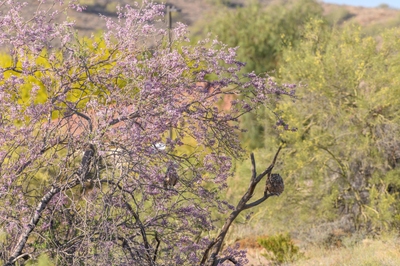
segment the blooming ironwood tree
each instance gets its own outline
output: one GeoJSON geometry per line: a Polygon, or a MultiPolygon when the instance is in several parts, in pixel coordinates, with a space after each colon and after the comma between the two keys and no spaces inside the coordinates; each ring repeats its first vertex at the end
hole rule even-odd
{"type": "MultiPolygon", "coordinates": [[[[186,36],[186,27],[180,24],[169,33],[162,22],[165,6],[148,2],[120,8],[116,19],[105,18],[108,28],[100,38],[78,38],[71,21],[60,22],[58,15],[83,9],[76,3],[56,3],[41,9],[41,0],[36,11],[29,19],[20,15],[26,4],[13,0],[0,1],[0,47],[8,49],[10,57],[0,63],[0,257],[6,265],[13,265],[20,260],[34,258],[44,252],[58,264],[65,265],[87,264],[92,265],[193,265],[207,262],[212,265],[223,261],[218,259],[223,237],[214,240],[204,233],[214,228],[212,210],[225,211],[231,206],[219,199],[220,191],[226,187],[226,180],[231,174],[231,161],[245,154],[238,140],[238,117],[262,104],[270,104],[281,96],[293,94],[293,85],[279,86],[269,78],[252,74],[238,75],[243,64],[235,60],[236,49],[227,47],[218,41],[207,39],[191,46],[186,36]],[[226,94],[234,95],[230,109],[217,107],[226,94]],[[171,165],[174,170],[174,183],[165,187],[166,173],[171,165]]],[[[254,186],[238,209],[249,208],[264,201],[269,195],[252,204],[245,204],[252,196],[254,186]]],[[[257,177],[253,156],[253,186],[272,171],[271,167],[257,177]]],[[[228,251],[227,259],[240,265],[240,260],[234,258],[235,251],[228,251]]],[[[237,208],[227,227],[239,212],[237,208]]]]}

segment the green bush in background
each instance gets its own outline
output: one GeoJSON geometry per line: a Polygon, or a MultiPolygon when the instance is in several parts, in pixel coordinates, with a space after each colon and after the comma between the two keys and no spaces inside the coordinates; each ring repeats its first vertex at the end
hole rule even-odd
{"type": "Polygon", "coordinates": [[[269,252],[261,254],[268,259],[278,264],[293,262],[304,256],[300,251],[299,247],[294,244],[289,233],[280,234],[265,238],[260,238],[257,242],[269,252]]]}
{"type": "MultiPolygon", "coordinates": [[[[330,230],[377,232],[384,230],[398,229],[400,225],[400,206],[399,202],[400,182],[400,103],[399,70],[400,30],[397,26],[386,30],[379,29],[372,35],[365,31],[369,29],[348,25],[337,26],[351,14],[342,9],[328,17],[322,17],[322,10],[319,4],[311,0],[282,2],[265,7],[254,3],[246,7],[230,11],[226,10],[208,25],[205,31],[212,31],[221,40],[231,46],[239,46],[239,58],[246,63],[246,71],[269,72],[277,79],[305,85],[297,89],[297,102],[284,101],[277,105],[273,111],[281,115],[289,125],[298,128],[297,133],[265,129],[276,123],[276,116],[268,116],[266,110],[259,109],[255,115],[242,116],[242,127],[248,131],[243,136],[244,145],[256,152],[256,157],[268,163],[279,142],[286,142],[286,147],[277,166],[285,181],[285,193],[262,209],[256,210],[253,218],[274,225],[270,230],[289,230],[298,231],[302,228],[315,228],[322,225],[330,230]]],[[[232,182],[238,183],[237,187],[239,191],[243,182],[239,177],[249,170],[246,165],[237,165],[237,177],[232,182]]],[[[235,191],[227,197],[234,197],[235,191]]]]}
{"type": "Polygon", "coordinates": [[[281,1],[275,4],[269,5],[265,8],[255,1],[248,5],[242,8],[232,9],[224,9],[209,22],[204,28],[204,32],[210,32],[218,37],[218,39],[232,47],[239,46],[238,55],[239,60],[246,63],[245,71],[254,71],[258,73],[268,72],[276,69],[277,65],[280,60],[283,48],[289,45],[296,45],[300,36],[301,30],[310,17],[322,16],[322,8],[315,0],[300,0],[298,1],[281,1]]]}
{"type": "MultiPolygon", "coordinates": [[[[317,19],[308,24],[300,44],[284,51],[284,62],[279,70],[279,76],[283,79],[308,85],[298,90],[299,101],[294,102],[283,102],[276,107],[277,112],[283,111],[283,115],[288,123],[300,128],[295,134],[282,132],[279,137],[287,143],[287,149],[282,160],[287,162],[282,170],[287,182],[293,203],[291,212],[287,201],[284,208],[291,215],[296,214],[306,220],[311,224],[336,221],[346,230],[353,231],[357,230],[376,231],[399,228],[400,154],[400,83],[399,70],[400,28],[385,31],[377,38],[363,36],[359,27],[347,26],[342,29],[333,29],[317,19]]],[[[271,134],[280,134],[275,132],[266,132],[265,140],[271,139],[271,134]]]]}
{"type": "MultiPolygon", "coordinates": [[[[296,46],[300,38],[303,27],[310,18],[318,17],[322,17],[322,7],[314,0],[300,0],[298,1],[280,1],[265,8],[255,0],[243,8],[231,9],[224,9],[212,19],[208,24],[203,27],[205,32],[210,32],[218,37],[218,39],[232,47],[239,46],[238,55],[239,60],[246,63],[245,70],[249,72],[254,71],[257,73],[271,72],[279,66],[283,50],[287,47],[296,46]]],[[[242,139],[249,149],[253,149],[263,147],[264,124],[257,121],[263,117],[264,110],[259,110],[257,114],[246,114],[242,119],[242,127],[248,131],[242,137],[242,139]]]]}

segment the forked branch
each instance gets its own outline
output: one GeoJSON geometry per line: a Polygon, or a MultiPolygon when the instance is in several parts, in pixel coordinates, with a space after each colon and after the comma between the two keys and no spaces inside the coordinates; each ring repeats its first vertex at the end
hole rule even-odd
{"type": "Polygon", "coordinates": [[[263,197],[251,203],[247,203],[252,197],[254,193],[255,189],[261,180],[266,176],[270,176],[275,164],[282,146],[281,145],[278,149],[270,166],[260,174],[257,175],[255,159],[253,153],[251,153],[252,173],[250,184],[247,190],[235,208],[227,219],[221,230],[219,234],[209,245],[205,251],[200,265],[211,266],[215,266],[219,264],[223,260],[227,260],[227,258],[218,258],[224,239],[232,223],[242,211],[256,206],[263,202],[271,196],[276,194],[272,194],[264,193],[263,197]]]}

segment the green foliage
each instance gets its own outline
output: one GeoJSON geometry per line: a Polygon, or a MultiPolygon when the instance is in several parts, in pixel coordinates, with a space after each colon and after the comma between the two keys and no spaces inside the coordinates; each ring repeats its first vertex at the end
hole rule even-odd
{"type": "Polygon", "coordinates": [[[1,245],[5,242],[7,237],[7,233],[5,232],[3,228],[1,228],[0,231],[0,245],[1,245]]]}
{"type": "Polygon", "coordinates": [[[37,259],[28,261],[26,265],[35,266],[51,266],[55,265],[55,264],[46,253],[42,253],[37,259]]]}
{"type": "Polygon", "coordinates": [[[228,9],[224,9],[209,24],[204,27],[204,32],[211,32],[219,37],[218,39],[232,47],[241,47],[238,51],[238,59],[246,63],[245,71],[254,71],[258,73],[266,72],[275,69],[280,59],[283,47],[297,44],[299,37],[300,31],[309,18],[322,15],[322,9],[316,1],[312,0],[301,0],[299,1],[283,1],[276,4],[270,5],[266,8],[255,2],[245,7],[232,10],[228,9]]]}
{"type": "Polygon", "coordinates": [[[280,264],[282,263],[293,262],[304,256],[304,254],[300,252],[299,247],[294,244],[289,234],[288,233],[284,234],[280,234],[266,238],[261,238],[257,241],[261,246],[265,248],[268,252],[268,253],[261,254],[268,259],[280,264]]]}
{"type": "MultiPolygon", "coordinates": [[[[31,102],[35,103],[42,103],[47,100],[47,95],[42,84],[39,82],[38,78],[42,76],[42,73],[37,72],[24,79],[25,81],[24,86],[21,86],[18,94],[16,94],[14,101],[18,101],[20,103],[24,103],[28,106],[31,102]],[[35,97],[31,98],[31,92],[34,87],[39,87],[38,91],[35,93],[35,97]]],[[[13,58],[8,54],[4,53],[0,53],[0,68],[7,68],[15,66],[16,67],[22,67],[22,62],[14,63],[13,58]]],[[[36,63],[45,67],[48,67],[48,62],[45,57],[45,52],[43,52],[41,56],[36,60],[36,63]]],[[[19,72],[13,71],[6,71],[4,74],[4,79],[8,78],[12,75],[16,76],[20,76],[19,72]]],[[[0,86],[5,82],[2,80],[0,80],[0,86]]]]}
{"type": "Polygon", "coordinates": [[[264,112],[264,109],[260,109],[257,113],[249,113],[244,115],[241,121],[241,127],[246,130],[245,134],[242,134],[242,141],[247,144],[248,148],[248,149],[253,150],[255,149],[264,147],[264,143],[262,139],[263,134],[264,136],[264,131],[265,131],[263,123],[259,121],[261,121],[263,117],[262,113],[264,112]]]}
{"type": "MultiPolygon", "coordinates": [[[[307,25],[299,45],[284,51],[282,63],[277,80],[284,80],[308,85],[297,88],[298,99],[294,102],[282,100],[273,111],[281,114],[284,120],[290,125],[298,128],[297,132],[270,130],[276,119],[273,115],[263,114],[264,136],[265,147],[256,150],[256,157],[260,164],[267,165],[280,141],[286,142],[286,147],[282,151],[275,169],[281,174],[285,183],[285,192],[278,198],[272,199],[251,218],[261,224],[269,223],[268,229],[257,229],[259,234],[281,230],[311,231],[318,225],[328,225],[347,234],[356,230],[360,232],[383,231],[400,228],[400,178],[400,79],[398,75],[400,55],[399,28],[385,30],[376,38],[365,36],[360,27],[348,25],[342,28],[331,28],[325,21],[314,20],[307,25]]],[[[243,182],[245,163],[237,167],[237,176],[234,182],[243,182]]]]}
{"type": "MultiPolygon", "coordinates": [[[[315,20],[307,25],[301,44],[284,52],[284,62],[279,70],[280,78],[294,82],[299,82],[308,85],[298,89],[299,100],[295,102],[284,101],[276,107],[276,112],[283,112],[283,118],[291,125],[299,128],[297,133],[266,131],[266,143],[274,134],[287,143],[287,148],[281,160],[292,162],[285,165],[282,174],[285,178],[286,191],[292,192],[285,203],[287,216],[295,216],[304,219],[310,224],[336,220],[341,217],[341,226],[346,230],[357,230],[361,229],[374,230],[388,229],[398,224],[399,202],[400,130],[400,79],[398,75],[399,68],[400,28],[384,31],[378,39],[362,35],[359,27],[347,26],[342,29],[331,29],[324,21],[315,20]]],[[[276,210],[284,207],[277,204],[276,210]]],[[[272,116],[269,123],[274,121],[272,116]]]]}
{"type": "MultiPolygon", "coordinates": [[[[301,0],[299,1],[282,1],[268,6],[264,9],[261,5],[254,1],[246,7],[234,9],[223,9],[210,23],[203,27],[205,32],[211,32],[219,37],[217,38],[232,47],[241,47],[238,50],[238,59],[246,64],[244,70],[248,72],[255,71],[256,73],[271,72],[278,67],[281,60],[283,50],[287,47],[292,47],[297,45],[301,35],[301,30],[309,19],[322,16],[322,8],[315,0],[301,0]]],[[[259,110],[258,114],[248,114],[241,118],[241,127],[248,131],[242,135],[242,140],[251,150],[263,147],[264,124],[257,121],[263,118],[264,110],[259,110]]]]}
{"type": "Polygon", "coordinates": [[[381,34],[383,28],[384,29],[395,28],[400,26],[400,17],[398,14],[396,17],[392,17],[387,20],[388,21],[377,23],[372,23],[362,28],[362,32],[365,34],[372,36],[376,36],[381,34]]]}
{"type": "MultiPolygon", "coordinates": [[[[24,74],[24,84],[17,89],[20,90],[15,92],[15,96],[13,100],[27,107],[32,104],[43,103],[56,94],[58,90],[48,90],[54,87],[59,88],[63,85],[55,83],[56,77],[54,73],[50,73],[48,70],[51,61],[57,63],[51,67],[61,68],[66,60],[61,52],[53,53],[43,50],[38,58],[33,59],[32,55],[28,55],[26,60],[35,60],[37,69],[30,69],[29,75],[24,74]],[[48,79],[49,84],[45,85],[41,80],[48,79]],[[48,59],[50,55],[55,58],[53,61],[48,59]]],[[[105,64],[102,62],[109,57],[116,56],[116,51],[112,56],[108,49],[105,49],[105,42],[101,37],[97,37],[93,40],[85,38],[78,39],[75,45],[77,49],[76,56],[82,58],[90,55],[94,56],[90,59],[92,64],[87,72],[80,69],[81,66],[75,66],[71,67],[68,74],[77,74],[77,82],[73,84],[73,87],[66,96],[66,100],[70,102],[75,102],[80,99],[78,106],[83,108],[89,100],[88,97],[82,100],[81,98],[86,96],[92,93],[100,97],[106,93],[107,89],[92,83],[84,85],[80,83],[88,76],[98,71],[108,71],[112,66],[112,64],[105,64]]],[[[22,61],[12,57],[8,54],[4,53],[0,53],[0,68],[14,68],[14,70],[4,71],[4,80],[12,76],[20,77],[21,73],[15,69],[22,69],[22,61]]],[[[126,78],[121,77],[116,83],[122,88],[126,85],[126,78]]],[[[58,111],[54,111],[52,115],[55,119],[60,115],[58,111]]],[[[0,79],[0,86],[5,82],[0,79]]]]}
{"type": "Polygon", "coordinates": [[[338,7],[334,7],[326,16],[327,21],[328,21],[332,24],[341,24],[348,20],[352,17],[354,16],[351,12],[346,9],[346,7],[340,6],[336,6],[338,7]]]}
{"type": "Polygon", "coordinates": [[[377,6],[378,8],[389,9],[390,8],[388,4],[384,3],[382,3],[377,6]]]}

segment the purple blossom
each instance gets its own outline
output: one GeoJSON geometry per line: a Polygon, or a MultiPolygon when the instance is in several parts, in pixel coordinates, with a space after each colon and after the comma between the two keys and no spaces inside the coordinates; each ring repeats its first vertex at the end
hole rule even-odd
{"type": "MultiPolygon", "coordinates": [[[[198,264],[211,239],[199,233],[214,229],[215,223],[212,214],[215,210],[223,213],[234,207],[218,199],[232,173],[232,161],[245,153],[239,142],[238,118],[243,114],[285,96],[294,96],[296,86],[289,84],[278,85],[272,78],[251,73],[241,76],[240,71],[244,64],[237,61],[236,54],[237,48],[230,48],[216,40],[205,39],[193,46],[187,42],[187,26],[178,23],[172,31],[172,48],[163,43],[169,32],[164,28],[160,28],[156,22],[163,20],[165,7],[150,1],[118,8],[118,18],[105,18],[107,30],[100,39],[91,39],[93,46],[76,39],[72,22],[66,21],[56,22],[57,16],[71,10],[83,11],[75,0],[55,6],[56,10],[39,7],[30,20],[25,20],[21,14],[25,4],[10,0],[3,3],[0,12],[0,43],[10,48],[11,63],[0,63],[0,204],[0,221],[9,235],[4,243],[7,255],[14,252],[14,247],[19,246],[37,256],[44,251],[38,247],[46,246],[46,252],[58,258],[61,264],[147,265],[156,257],[158,263],[168,265],[184,264],[191,265],[198,264]],[[163,187],[169,165],[174,165],[178,180],[174,186],[163,187]],[[219,108],[219,102],[229,96],[232,104],[229,108],[219,108]],[[237,95],[244,95],[246,100],[239,99],[237,95]]],[[[229,247],[226,254],[235,257],[241,263],[245,263],[245,253],[229,247]]],[[[279,118],[277,125],[289,130],[289,126],[279,118]]],[[[22,254],[22,249],[15,253],[17,257],[22,254]]]]}

